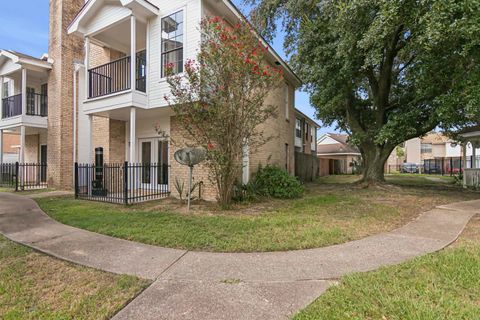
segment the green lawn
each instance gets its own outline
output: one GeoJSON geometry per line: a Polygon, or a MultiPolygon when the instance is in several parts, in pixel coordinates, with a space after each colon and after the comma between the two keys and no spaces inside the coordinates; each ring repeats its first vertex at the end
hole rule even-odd
{"type": "Polygon", "coordinates": [[[479,319],[480,311],[480,217],[476,217],[470,224],[460,239],[455,245],[440,252],[421,257],[397,266],[386,267],[374,272],[350,275],[343,278],[338,286],[331,288],[323,295],[308,307],[295,316],[293,320],[319,319],[338,320],[351,319],[426,320],[447,319],[452,320],[479,319]]]}
{"type": "Polygon", "coordinates": [[[199,205],[189,215],[177,205],[171,205],[172,200],[155,202],[131,207],[75,200],[70,197],[43,198],[37,200],[42,209],[53,218],[65,224],[116,237],[161,246],[193,250],[201,250],[223,252],[238,252],[271,251],[312,248],[341,243],[392,229],[404,224],[426,210],[430,209],[436,205],[478,197],[475,193],[464,192],[457,188],[445,188],[444,184],[426,189],[403,186],[399,183],[393,187],[365,189],[350,183],[357,178],[351,176],[342,176],[343,183],[326,183],[322,179],[317,183],[309,185],[307,194],[303,199],[280,201],[265,201],[257,204],[241,205],[230,211],[220,211],[207,205],[199,205]]]}
{"type": "Polygon", "coordinates": [[[0,318],[6,320],[33,319],[108,319],[122,308],[144,288],[148,285],[147,281],[133,277],[115,275],[71,264],[36,252],[26,247],[14,243],[0,236],[0,318]]]}

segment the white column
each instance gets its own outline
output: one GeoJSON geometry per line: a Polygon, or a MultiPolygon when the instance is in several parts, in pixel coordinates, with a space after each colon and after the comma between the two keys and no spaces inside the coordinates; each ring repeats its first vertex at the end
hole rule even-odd
{"type": "Polygon", "coordinates": [[[472,169],[477,168],[476,163],[476,150],[477,146],[476,143],[472,142],[471,141],[472,148],[472,152],[471,167],[472,169]]]}
{"type": "Polygon", "coordinates": [[[131,58],[130,56],[131,64],[131,89],[133,92],[136,88],[136,18],[132,15],[130,19],[131,23],[131,58]]]}
{"type": "Polygon", "coordinates": [[[136,161],[136,114],[136,110],[133,106],[130,110],[130,149],[129,162],[131,163],[135,163],[136,161]]]}
{"type": "Polygon", "coordinates": [[[90,39],[91,38],[87,37],[85,39],[85,55],[84,59],[85,59],[84,63],[85,67],[85,94],[87,98],[90,96],[89,87],[89,82],[90,80],[88,75],[88,71],[90,68],[90,39]]]}
{"type": "Polygon", "coordinates": [[[27,95],[27,70],[24,68],[22,68],[22,109],[22,115],[26,115],[26,111],[27,95]]]}
{"type": "Polygon", "coordinates": [[[93,163],[93,117],[92,115],[88,115],[88,139],[88,161],[89,163],[93,163]]]}
{"type": "Polygon", "coordinates": [[[20,155],[19,162],[22,163],[26,162],[25,161],[25,143],[26,145],[25,136],[25,126],[22,125],[21,128],[21,138],[20,155]]]}
{"type": "Polygon", "coordinates": [[[3,130],[0,130],[0,164],[3,164],[3,130]]]}
{"type": "Polygon", "coordinates": [[[4,78],[2,75],[0,78],[0,119],[2,119],[3,105],[3,98],[7,98],[5,97],[3,97],[3,90],[4,82],[4,78]]]}

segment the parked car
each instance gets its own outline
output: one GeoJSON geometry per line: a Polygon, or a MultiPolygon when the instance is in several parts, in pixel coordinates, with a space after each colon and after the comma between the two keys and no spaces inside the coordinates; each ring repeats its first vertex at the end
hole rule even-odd
{"type": "Polygon", "coordinates": [[[416,164],[414,163],[403,163],[401,167],[401,172],[404,173],[418,173],[418,168],[416,164]]]}

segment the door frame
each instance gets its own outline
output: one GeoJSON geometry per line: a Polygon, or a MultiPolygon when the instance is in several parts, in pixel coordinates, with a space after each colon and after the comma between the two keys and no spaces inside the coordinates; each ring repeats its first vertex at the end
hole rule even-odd
{"type": "MultiPolygon", "coordinates": [[[[140,164],[144,163],[142,157],[142,150],[144,142],[151,142],[150,149],[151,147],[150,156],[150,164],[155,164],[160,165],[160,159],[158,159],[159,152],[158,147],[158,142],[162,141],[167,143],[167,150],[170,150],[170,142],[168,138],[152,137],[148,137],[144,138],[137,138],[137,156],[140,164]]],[[[150,173],[150,183],[143,183],[143,176],[140,177],[141,181],[139,181],[140,185],[147,188],[149,187],[156,186],[158,182],[158,175],[150,173]]],[[[168,186],[170,179],[170,170],[167,177],[167,184],[162,184],[162,186],[168,186]]],[[[170,154],[168,151],[167,160],[167,166],[170,167],[170,154]]]]}

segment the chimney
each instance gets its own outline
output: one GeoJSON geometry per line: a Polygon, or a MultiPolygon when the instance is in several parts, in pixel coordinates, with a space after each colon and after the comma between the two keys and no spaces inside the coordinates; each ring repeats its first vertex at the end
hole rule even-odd
{"type": "Polygon", "coordinates": [[[60,189],[73,189],[73,157],[72,153],[73,143],[73,85],[74,61],[83,61],[84,49],[83,40],[68,34],[66,30],[84,4],[85,0],[50,0],[49,45],[48,57],[53,60],[53,67],[49,75],[48,88],[48,152],[48,185],[60,189]]]}

